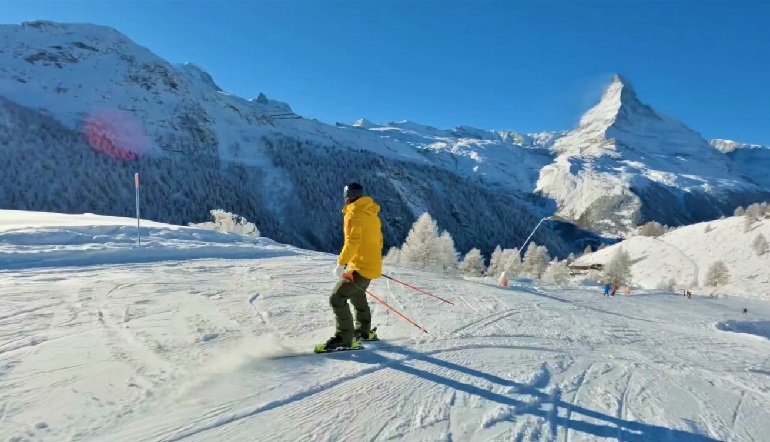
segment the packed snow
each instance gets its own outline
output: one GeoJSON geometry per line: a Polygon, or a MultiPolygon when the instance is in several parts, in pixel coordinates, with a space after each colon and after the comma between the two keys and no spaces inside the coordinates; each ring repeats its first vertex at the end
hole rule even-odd
{"type": "Polygon", "coordinates": [[[143,223],[148,245],[134,246],[135,220],[25,212],[0,212],[3,260],[0,289],[0,441],[147,441],[360,440],[450,441],[455,440],[580,441],[761,441],[770,431],[770,338],[760,336],[770,319],[768,303],[744,298],[684,297],[658,291],[633,290],[630,295],[604,298],[599,287],[556,287],[521,279],[501,288],[490,278],[465,279],[390,266],[385,269],[390,276],[453,301],[452,306],[385,278],[373,281],[370,291],[429,331],[425,334],[370,298],[381,341],[368,343],[365,350],[314,356],[312,346],[333,334],[333,317],[328,305],[335,256],[285,246],[266,240],[195,228],[143,223]],[[105,250],[115,249],[108,266],[101,261],[105,250]]]}
{"type": "Polygon", "coordinates": [[[745,216],[735,216],[724,219],[682,227],[658,237],[637,236],[577,259],[575,264],[603,264],[609,261],[619,249],[627,250],[631,256],[634,285],[648,289],[655,289],[662,283],[674,279],[678,290],[690,290],[699,295],[736,296],[770,300],[770,253],[758,254],[753,245],[759,235],[770,238],[770,219],[757,220],[747,231],[745,216]],[[729,275],[727,283],[712,287],[707,284],[706,278],[710,265],[721,260],[727,267],[729,275]]]}
{"type": "Polygon", "coordinates": [[[0,270],[42,267],[74,266],[111,263],[146,262],[173,259],[228,258],[247,258],[277,254],[298,253],[296,248],[277,244],[266,238],[252,238],[202,227],[197,228],[171,225],[144,220],[137,225],[137,219],[94,215],[90,214],[79,215],[7,210],[0,210],[0,270]]]}

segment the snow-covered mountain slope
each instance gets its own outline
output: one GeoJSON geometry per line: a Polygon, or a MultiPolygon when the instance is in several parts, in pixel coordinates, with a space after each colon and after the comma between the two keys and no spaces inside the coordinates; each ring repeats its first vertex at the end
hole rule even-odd
{"type": "Polygon", "coordinates": [[[541,287],[519,281],[504,289],[483,279],[463,280],[398,268],[387,269],[392,276],[455,302],[452,306],[385,279],[374,280],[369,290],[428,330],[426,335],[370,298],[380,340],[360,352],[309,355],[311,346],[333,334],[333,318],[327,302],[334,256],[281,246],[242,241],[256,253],[247,259],[191,259],[180,237],[226,252],[221,236],[195,229],[154,224],[151,229],[173,231],[178,237],[155,245],[180,252],[175,257],[148,264],[135,261],[135,254],[115,254],[127,258],[122,265],[101,265],[98,259],[83,261],[92,246],[122,248],[122,233],[104,230],[131,222],[91,216],[74,218],[51,214],[16,214],[28,221],[7,223],[0,234],[4,249],[26,253],[31,245],[69,246],[65,267],[30,266],[0,273],[0,441],[39,441],[86,440],[90,442],[342,440],[346,441],[509,440],[745,442],[762,440],[770,432],[768,351],[770,312],[767,303],[749,300],[692,298],[640,291],[628,296],[603,299],[596,289],[541,287]],[[68,240],[57,231],[77,227],[93,232],[90,244],[68,240]]]}
{"type": "Polygon", "coordinates": [[[719,150],[725,153],[732,161],[736,169],[746,177],[757,184],[766,188],[770,188],[770,175],[768,172],[768,165],[770,165],[770,146],[740,143],[728,140],[711,140],[711,144],[719,150]]]}
{"type": "Polygon", "coordinates": [[[747,233],[744,228],[745,217],[731,217],[725,219],[685,226],[656,238],[637,236],[577,259],[575,264],[606,263],[621,248],[629,252],[632,263],[633,280],[636,285],[648,289],[654,289],[661,283],[673,278],[677,283],[677,289],[693,289],[694,293],[704,294],[711,293],[748,297],[770,300],[770,254],[758,255],[752,245],[757,236],[761,234],[770,239],[770,220],[758,220],[747,233]],[[708,269],[715,261],[724,261],[730,274],[728,283],[719,287],[704,287],[708,269]]]}
{"type": "Polygon", "coordinates": [[[554,159],[550,148],[557,139],[564,134],[547,132],[535,134],[524,134],[508,131],[487,130],[464,126],[444,130],[409,121],[392,122],[382,125],[376,124],[363,118],[350,125],[337,123],[337,127],[345,129],[364,129],[360,131],[377,137],[377,141],[386,140],[398,143],[424,152],[438,155],[433,160],[449,170],[464,175],[471,175],[483,178],[485,182],[523,192],[531,192],[535,185],[538,175],[537,171],[554,159]]]}
{"type": "MultiPolygon", "coordinates": [[[[430,211],[441,227],[451,232],[463,252],[475,246],[489,253],[499,243],[517,247],[546,212],[552,211],[549,202],[524,190],[534,185],[539,167],[549,161],[547,150],[536,147],[549,144],[548,136],[521,137],[522,143],[532,143],[532,149],[522,148],[511,134],[485,133],[485,139],[472,141],[457,134],[431,140],[435,148],[427,148],[425,136],[412,132],[416,125],[402,124],[398,130],[374,131],[332,126],[296,116],[288,105],[262,96],[250,101],[223,92],[206,72],[192,64],[173,66],[109,27],[34,22],[0,26],[0,138],[5,151],[0,160],[0,169],[8,179],[0,183],[0,208],[84,212],[129,216],[134,212],[130,186],[134,171],[141,172],[146,188],[143,198],[145,216],[159,221],[179,223],[206,221],[210,210],[220,208],[252,219],[263,233],[280,241],[328,252],[340,247],[341,217],[341,188],[351,181],[360,181],[383,206],[386,245],[400,245],[413,221],[424,211],[430,211]],[[500,192],[489,183],[506,184],[508,191],[500,192]],[[508,168],[509,164],[524,164],[528,167],[508,168]]],[[[554,252],[564,255],[582,244],[567,245],[546,226],[536,234],[554,252]]]]}
{"type": "Polygon", "coordinates": [[[262,94],[255,100],[247,100],[225,93],[203,69],[193,64],[171,65],[111,28],[93,25],[74,25],[40,21],[14,25],[0,25],[0,61],[0,95],[33,109],[45,109],[70,128],[79,128],[88,117],[106,125],[116,116],[122,116],[122,135],[131,135],[131,140],[121,139],[116,141],[122,148],[158,154],[177,151],[187,154],[217,153],[221,159],[264,165],[261,137],[279,134],[316,142],[333,143],[344,147],[368,150],[392,158],[426,164],[437,164],[466,176],[487,176],[494,181],[530,191],[537,177],[530,170],[548,162],[547,151],[530,157],[520,152],[520,147],[548,146],[550,134],[526,135],[461,127],[451,131],[444,131],[409,122],[392,123],[377,129],[374,133],[349,129],[363,126],[327,125],[295,115],[287,104],[268,99],[262,94]],[[504,167],[523,161],[524,168],[504,167]]]}
{"type": "MultiPolygon", "coordinates": [[[[16,25],[0,25],[0,139],[9,151],[0,161],[0,172],[18,178],[0,183],[0,208],[88,212],[125,216],[133,213],[129,191],[123,187],[138,168],[146,175],[155,200],[170,204],[149,204],[147,215],[159,221],[180,223],[204,220],[211,209],[222,208],[253,220],[266,235],[300,246],[330,251],[338,246],[339,219],[329,222],[329,214],[338,211],[340,187],[351,181],[361,181],[383,202],[388,246],[402,241],[412,221],[426,209],[453,235],[462,251],[477,245],[488,254],[497,243],[517,247],[542,216],[556,213],[585,227],[620,234],[637,223],[653,219],[672,226],[716,217],[742,205],[769,198],[765,177],[755,168],[749,173],[681,123],[662,116],[638,100],[630,85],[619,77],[611,84],[598,105],[586,114],[575,131],[528,134],[463,126],[444,130],[409,121],[376,124],[363,118],[352,124],[329,125],[297,115],[288,104],[260,95],[250,101],[224,92],[204,70],[194,64],[172,65],[113,29],[104,26],[37,21],[16,25]],[[37,169],[34,178],[21,164],[37,169]]],[[[560,253],[582,248],[582,242],[565,244],[547,225],[535,240],[560,253]]]]}
{"type": "Polygon", "coordinates": [[[769,198],[768,187],[755,183],[738,172],[730,158],[712,146],[696,132],[674,119],[664,116],[640,101],[631,84],[625,79],[616,75],[599,102],[583,116],[577,128],[555,142],[553,148],[558,155],[554,163],[541,169],[537,189],[557,200],[560,214],[585,224],[622,232],[645,221],[655,220],[668,225],[678,225],[715,218],[748,201],[757,201],[769,198]]]}

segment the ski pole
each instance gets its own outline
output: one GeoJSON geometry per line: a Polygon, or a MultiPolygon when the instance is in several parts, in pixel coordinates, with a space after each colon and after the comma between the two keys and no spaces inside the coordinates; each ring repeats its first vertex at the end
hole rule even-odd
{"type": "Polygon", "coordinates": [[[362,290],[367,294],[383,305],[387,308],[391,310],[402,318],[418,328],[422,331],[427,334],[428,332],[424,328],[417,324],[413,321],[391,306],[368,290],[363,288],[352,280],[348,279],[347,281],[362,290]]]}
{"type": "Polygon", "coordinates": [[[382,276],[397,283],[398,283],[413,289],[419,292],[438,299],[442,301],[451,305],[454,305],[454,303],[438,296],[421,289],[420,289],[409,284],[398,280],[387,275],[383,274],[382,276]]]}
{"type": "Polygon", "coordinates": [[[405,316],[397,310],[389,305],[378,297],[366,289],[365,292],[383,305],[389,309],[393,311],[402,318],[418,328],[422,331],[427,334],[427,330],[417,324],[405,316]]]}

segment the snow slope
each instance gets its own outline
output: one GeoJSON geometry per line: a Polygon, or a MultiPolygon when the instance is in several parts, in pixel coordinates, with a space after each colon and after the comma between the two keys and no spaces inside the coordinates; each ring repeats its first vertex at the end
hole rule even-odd
{"type": "Polygon", "coordinates": [[[693,294],[705,294],[713,293],[770,300],[770,255],[758,256],[751,246],[758,233],[770,239],[770,220],[757,221],[748,233],[744,231],[744,217],[731,217],[725,219],[682,227],[657,238],[637,236],[577,259],[575,264],[605,263],[621,248],[628,251],[631,257],[634,283],[642,288],[655,289],[660,282],[675,278],[679,289],[693,289],[693,294]],[[720,259],[727,265],[730,275],[729,283],[718,288],[703,287],[709,266],[720,259]]]}
{"type": "MultiPolygon", "coordinates": [[[[750,300],[685,298],[649,291],[604,300],[597,289],[556,288],[517,282],[505,289],[482,280],[466,280],[395,268],[386,269],[392,276],[448,298],[454,305],[445,304],[385,279],[374,280],[370,290],[429,330],[425,335],[375,302],[371,303],[382,340],[363,351],[328,355],[296,355],[332,334],[333,320],[327,304],[334,256],[286,248],[284,254],[259,254],[265,246],[245,243],[257,253],[246,259],[198,258],[183,251],[173,260],[149,263],[128,262],[105,267],[97,259],[69,267],[29,267],[0,272],[0,441],[182,441],[362,440],[447,441],[455,440],[580,441],[761,441],[770,430],[769,338],[733,331],[761,331],[770,317],[768,303],[750,300]]],[[[44,243],[66,245],[53,229],[92,226],[93,231],[125,224],[121,220],[41,214],[16,214],[28,218],[27,227],[17,220],[2,229],[17,234],[2,240],[6,251],[44,243]]],[[[103,248],[121,247],[120,231],[101,238],[103,248]]],[[[152,226],[175,231],[196,242],[197,229],[152,226]]],[[[177,250],[183,243],[158,239],[158,246],[177,250]]],[[[73,241],[70,255],[88,254],[73,241]]],[[[208,246],[225,250],[216,236],[208,246]]]]}
{"type": "Polygon", "coordinates": [[[250,241],[244,236],[205,229],[170,225],[141,219],[138,233],[136,219],[104,216],[89,214],[79,215],[38,212],[0,210],[0,270],[40,267],[54,267],[112,263],[145,262],[168,260],[214,258],[246,258],[300,253],[298,249],[276,243],[266,238],[257,238],[250,241]],[[141,243],[137,246],[137,232],[141,243]]]}

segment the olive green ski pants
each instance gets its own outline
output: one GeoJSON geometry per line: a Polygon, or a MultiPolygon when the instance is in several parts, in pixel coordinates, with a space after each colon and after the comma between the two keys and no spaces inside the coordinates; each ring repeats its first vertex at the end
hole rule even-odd
{"type": "Polygon", "coordinates": [[[342,338],[342,342],[346,345],[350,345],[353,339],[355,330],[360,330],[364,332],[369,332],[371,325],[371,312],[367,300],[367,296],[365,292],[371,281],[355,271],[353,273],[354,280],[352,283],[347,281],[341,281],[336,284],[329,299],[330,304],[336,317],[336,334],[342,338]],[[348,300],[350,300],[355,310],[355,325],[348,304],[348,300]]]}

